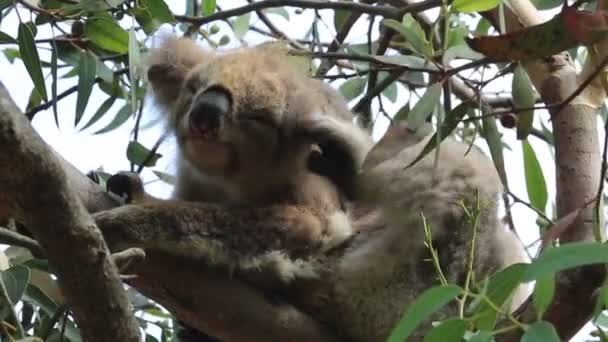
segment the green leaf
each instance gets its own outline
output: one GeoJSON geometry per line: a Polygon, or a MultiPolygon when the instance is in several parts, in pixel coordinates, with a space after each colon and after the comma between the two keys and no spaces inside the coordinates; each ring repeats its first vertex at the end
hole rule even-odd
{"type": "Polygon", "coordinates": [[[19,52],[26,69],[32,80],[35,87],[39,94],[45,102],[48,101],[47,91],[42,72],[40,60],[32,32],[27,24],[20,23],[18,29],[18,40],[19,52]]]}
{"type": "Polygon", "coordinates": [[[405,120],[406,121],[410,111],[410,107],[409,102],[399,109],[397,113],[393,116],[393,122],[397,123],[397,122],[405,120]]]}
{"type": "Polygon", "coordinates": [[[353,77],[344,82],[339,88],[339,90],[344,97],[349,101],[361,95],[365,88],[367,81],[367,77],[353,77]]]}
{"type": "Polygon", "coordinates": [[[421,125],[425,123],[427,119],[432,113],[434,109],[439,101],[442,91],[442,83],[436,83],[429,87],[426,91],[414,106],[411,110],[408,116],[408,128],[414,131],[418,129],[421,125]]]}
{"type": "MultiPolygon", "coordinates": [[[[522,108],[531,108],[535,105],[534,92],[531,82],[522,66],[518,65],[514,71],[512,83],[512,90],[514,106],[515,109],[522,108]]],[[[517,138],[521,140],[526,138],[532,129],[534,114],[534,109],[527,109],[529,110],[522,111],[518,113],[517,128],[517,138]]]]}
{"type": "Polygon", "coordinates": [[[216,1],[214,0],[203,0],[202,3],[201,10],[202,8],[202,14],[203,16],[207,16],[212,14],[215,12],[216,6],[216,1]]]}
{"type": "Polygon", "coordinates": [[[103,102],[95,113],[89,120],[80,130],[81,131],[85,130],[86,129],[91,126],[104,116],[105,113],[111,108],[114,103],[116,99],[115,97],[109,97],[103,102]]]}
{"type": "Polygon", "coordinates": [[[285,20],[289,20],[290,18],[289,12],[283,7],[275,7],[273,8],[269,8],[264,10],[263,12],[266,14],[272,14],[279,15],[285,19],[285,20]]]}
{"type": "Polygon", "coordinates": [[[465,320],[454,318],[442,322],[438,325],[432,328],[429,332],[425,337],[423,341],[426,342],[433,342],[456,341],[461,341],[466,331],[467,323],[465,320]]]}
{"type": "Polygon", "coordinates": [[[172,175],[160,171],[154,170],[153,169],[153,173],[162,181],[166,183],[171,185],[175,185],[176,181],[176,177],[172,175]]]}
{"type": "Polygon", "coordinates": [[[233,30],[234,34],[238,39],[242,39],[248,31],[249,30],[249,26],[251,14],[249,12],[248,14],[242,15],[237,17],[233,22],[233,30]]]}
{"type": "Polygon", "coordinates": [[[89,52],[85,52],[82,56],[78,68],[78,93],[76,105],[75,126],[79,123],[84,113],[90,97],[95,80],[95,78],[97,71],[97,66],[98,62],[96,56],[89,52]]]}
{"type": "Polygon", "coordinates": [[[441,285],[428,289],[418,296],[414,302],[409,306],[397,325],[388,338],[388,342],[398,342],[405,341],[410,334],[414,331],[419,324],[425,320],[432,314],[450,302],[461,293],[461,288],[455,285],[441,285]]]}
{"type": "Polygon", "coordinates": [[[105,17],[90,17],[85,24],[85,34],[92,42],[103,49],[114,52],[123,54],[128,52],[129,34],[114,21],[105,17]]]}
{"type": "Polygon", "coordinates": [[[147,9],[151,15],[154,20],[159,23],[174,23],[175,19],[172,12],[164,0],[144,0],[142,3],[147,9]]]}
{"type": "Polygon", "coordinates": [[[162,155],[158,153],[152,153],[152,151],[148,149],[138,142],[136,141],[130,141],[127,148],[126,154],[128,160],[132,163],[136,165],[143,165],[147,167],[154,166],[158,160],[162,155]]]}
{"type": "Polygon", "coordinates": [[[132,113],[131,106],[128,102],[120,109],[112,121],[108,125],[101,129],[95,132],[94,134],[100,134],[109,132],[119,127],[123,124],[130,118],[132,113]]]}
{"type": "MultiPolygon", "coordinates": [[[[387,98],[387,99],[393,103],[395,103],[397,99],[398,93],[397,83],[393,82],[387,87],[382,91],[382,95],[387,98]]],[[[378,81],[380,82],[386,78],[389,74],[386,72],[380,72],[378,75],[378,81]]]]}
{"type": "Polygon", "coordinates": [[[575,267],[593,264],[608,263],[608,246],[600,243],[578,242],[561,244],[559,247],[551,248],[545,251],[529,265],[524,277],[524,281],[530,281],[542,278],[542,277],[575,267]]]}
{"type": "Polygon", "coordinates": [[[403,36],[410,47],[415,51],[427,58],[431,58],[433,54],[431,45],[427,39],[424,32],[416,20],[410,14],[406,14],[403,18],[403,23],[392,19],[383,20],[382,24],[396,31],[403,36]]]}
{"type": "MultiPolygon", "coordinates": [[[[508,184],[507,179],[504,163],[503,150],[502,138],[500,133],[497,127],[495,118],[485,115],[482,119],[483,130],[484,136],[488,145],[492,159],[494,163],[502,183],[504,185],[508,184]]],[[[484,111],[481,113],[486,114],[486,112],[484,111]]]]}
{"type": "MultiPolygon", "coordinates": [[[[489,277],[486,289],[484,294],[491,303],[498,307],[502,307],[511,296],[522,281],[528,266],[527,264],[518,263],[511,265],[489,277]]],[[[475,325],[477,329],[489,331],[493,329],[496,323],[498,316],[498,312],[490,305],[485,301],[481,301],[475,312],[475,325]]]]}
{"type": "Polygon", "coordinates": [[[0,31],[0,44],[17,44],[17,40],[5,33],[0,31]]]}
{"type": "Polygon", "coordinates": [[[551,303],[555,292],[555,279],[554,274],[548,274],[536,280],[533,296],[533,302],[536,309],[538,320],[541,320],[546,310],[551,303]]]}
{"type": "Polygon", "coordinates": [[[335,10],[334,13],[334,27],[336,32],[339,32],[346,19],[350,13],[349,11],[345,10],[335,10]]]}
{"type": "Polygon", "coordinates": [[[453,109],[446,117],[441,126],[440,131],[440,139],[438,143],[437,139],[437,132],[432,136],[418,156],[406,167],[409,167],[416,163],[429,153],[436,148],[437,144],[441,142],[453,132],[453,131],[461,121],[464,116],[469,110],[471,107],[470,103],[466,102],[463,102],[453,109]]]}
{"type": "Polygon", "coordinates": [[[468,342],[489,342],[493,341],[492,339],[493,335],[491,331],[480,330],[474,335],[469,338],[468,342]]]}
{"type": "Polygon", "coordinates": [[[51,55],[51,77],[52,81],[51,85],[52,107],[53,114],[57,129],[59,127],[59,123],[57,105],[58,102],[57,97],[57,85],[58,81],[57,68],[58,53],[57,46],[54,40],[51,45],[52,50],[51,55]]]}
{"type": "Polygon", "coordinates": [[[538,10],[546,10],[555,8],[562,5],[563,4],[563,0],[531,0],[531,1],[538,10]]]}
{"type": "MultiPolygon", "coordinates": [[[[33,284],[29,284],[26,289],[24,295],[24,300],[36,305],[39,306],[42,312],[49,316],[53,316],[57,310],[61,309],[47,294],[38,287],[33,284]]],[[[78,329],[69,319],[66,323],[65,331],[65,335],[70,341],[75,342],[81,342],[82,340],[78,329]]]]}
{"type": "Polygon", "coordinates": [[[520,342],[559,342],[560,339],[553,325],[545,321],[537,321],[529,326],[522,337],[520,342]]]}
{"type": "Polygon", "coordinates": [[[37,91],[34,87],[31,92],[29,97],[27,106],[26,107],[26,111],[29,111],[40,104],[42,100],[37,91]]]}
{"type": "Polygon", "coordinates": [[[454,0],[452,4],[452,9],[458,12],[467,13],[486,11],[496,7],[500,0],[454,0]]]}
{"type": "Polygon", "coordinates": [[[14,305],[20,300],[30,280],[30,271],[27,267],[20,265],[15,265],[6,270],[1,273],[1,279],[4,284],[6,288],[8,297],[14,305]]]}
{"type": "Polygon", "coordinates": [[[545,179],[542,168],[537,158],[534,150],[527,140],[523,140],[522,145],[527,192],[532,206],[538,210],[544,213],[548,199],[548,197],[545,179]]]}
{"type": "Polygon", "coordinates": [[[131,88],[130,86],[131,94],[131,100],[132,110],[134,113],[137,109],[138,102],[137,97],[138,82],[141,73],[140,68],[141,62],[139,44],[135,32],[135,28],[131,27],[129,34],[129,73],[131,88]]]}

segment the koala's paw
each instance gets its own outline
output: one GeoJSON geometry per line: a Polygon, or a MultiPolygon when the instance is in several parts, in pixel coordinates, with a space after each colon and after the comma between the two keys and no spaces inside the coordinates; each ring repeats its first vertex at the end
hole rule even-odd
{"type": "Polygon", "coordinates": [[[145,193],[142,181],[137,173],[129,172],[120,172],[110,177],[106,183],[106,188],[108,192],[111,192],[123,198],[127,204],[142,202],[145,197],[145,193]]]}

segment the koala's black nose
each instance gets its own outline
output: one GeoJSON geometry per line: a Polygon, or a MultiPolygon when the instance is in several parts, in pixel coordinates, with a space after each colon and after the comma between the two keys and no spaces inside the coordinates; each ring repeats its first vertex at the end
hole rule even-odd
{"type": "Polygon", "coordinates": [[[220,118],[230,112],[232,103],[231,95],[226,90],[218,88],[212,88],[196,96],[191,107],[190,122],[191,128],[195,129],[203,133],[209,130],[213,130],[219,128],[220,118]]]}

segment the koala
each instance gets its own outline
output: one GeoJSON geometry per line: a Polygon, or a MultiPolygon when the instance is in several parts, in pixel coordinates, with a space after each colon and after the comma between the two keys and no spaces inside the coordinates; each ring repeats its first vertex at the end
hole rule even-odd
{"type": "MultiPolygon", "coordinates": [[[[175,134],[179,150],[177,183],[173,200],[161,201],[140,194],[132,204],[96,214],[95,220],[112,250],[134,247],[154,249],[210,264],[256,286],[261,292],[275,295],[332,328],[341,339],[356,341],[385,341],[402,314],[423,290],[438,284],[435,267],[428,261],[429,251],[425,244],[425,221],[437,251],[442,271],[449,282],[462,284],[467,273],[471,248],[476,280],[514,263],[527,261],[521,245],[499,221],[495,202],[502,187],[492,162],[480,152],[454,140],[445,140],[439,149],[410,166],[430,138],[429,132],[412,134],[403,126],[395,125],[373,149],[368,135],[355,125],[343,99],[323,83],[309,78],[290,64],[284,49],[270,45],[240,49],[221,54],[204,51],[190,40],[171,38],[150,53],[148,74],[154,98],[166,114],[169,128],[175,134]],[[476,225],[466,213],[481,205],[476,225]]],[[[456,313],[456,304],[443,308],[432,319],[439,319],[456,313]]],[[[431,323],[426,321],[411,338],[420,341],[431,323]]],[[[525,295],[522,291],[513,301],[514,308],[525,295]]]]}

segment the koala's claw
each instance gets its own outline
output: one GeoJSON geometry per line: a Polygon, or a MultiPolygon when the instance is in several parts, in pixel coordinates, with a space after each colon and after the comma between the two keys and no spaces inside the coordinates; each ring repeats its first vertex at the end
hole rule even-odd
{"type": "Polygon", "coordinates": [[[106,188],[108,192],[111,192],[125,199],[126,204],[143,201],[145,194],[143,184],[138,174],[130,172],[120,172],[110,177],[106,183],[106,188]]]}

